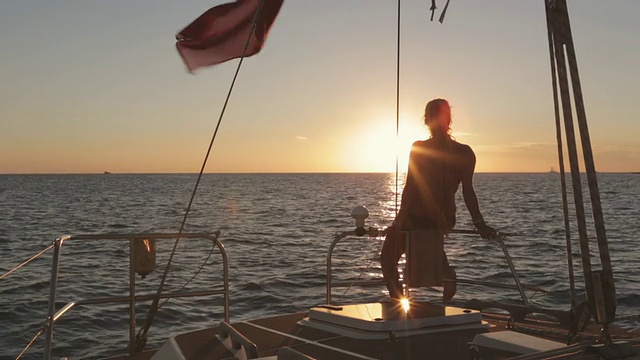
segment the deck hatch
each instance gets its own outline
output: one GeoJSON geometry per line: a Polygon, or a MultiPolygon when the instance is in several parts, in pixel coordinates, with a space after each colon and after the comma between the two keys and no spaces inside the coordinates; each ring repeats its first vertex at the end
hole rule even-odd
{"type": "Polygon", "coordinates": [[[310,321],[318,320],[324,323],[333,324],[365,331],[380,331],[413,330],[426,328],[477,323],[481,323],[481,316],[480,311],[421,302],[411,302],[408,312],[397,302],[382,302],[347,305],[343,305],[341,311],[333,310],[322,307],[315,307],[310,310],[308,316],[310,321]]]}

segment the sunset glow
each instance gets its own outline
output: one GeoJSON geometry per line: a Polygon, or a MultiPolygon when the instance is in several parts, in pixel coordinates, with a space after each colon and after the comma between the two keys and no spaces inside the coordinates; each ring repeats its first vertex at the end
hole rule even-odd
{"type": "MultiPolygon", "coordinates": [[[[397,155],[400,173],[406,171],[411,143],[430,136],[422,123],[422,112],[427,101],[437,97],[447,98],[452,104],[454,137],[476,151],[478,172],[547,172],[551,166],[558,168],[544,5],[536,1],[462,1],[448,12],[446,23],[429,22],[423,1],[403,4],[400,85],[400,137],[395,139],[396,44],[395,3],[379,0],[356,2],[303,0],[285,3],[262,51],[244,62],[205,171],[210,172],[394,172],[397,155]]],[[[165,0],[112,3],[49,2],[36,0],[37,6],[19,2],[5,2],[0,5],[1,48],[8,49],[1,60],[0,77],[6,86],[0,88],[0,173],[157,173],[198,172],[237,65],[236,60],[187,75],[172,36],[211,5],[211,1],[198,0],[188,5],[165,0]]],[[[595,159],[599,171],[640,171],[640,121],[640,106],[636,100],[640,58],[640,27],[632,16],[640,10],[640,3],[585,0],[571,4],[571,17],[595,159]],[[616,33],[615,43],[603,34],[616,33]]]]}

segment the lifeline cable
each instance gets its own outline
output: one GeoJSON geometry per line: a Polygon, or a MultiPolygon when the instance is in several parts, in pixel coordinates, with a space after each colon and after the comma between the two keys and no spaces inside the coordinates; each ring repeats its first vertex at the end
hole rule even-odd
{"type": "Polygon", "coordinates": [[[55,246],[52,244],[46,248],[31,257],[12,269],[0,276],[0,280],[1,280],[7,277],[13,273],[31,262],[55,246]]]}

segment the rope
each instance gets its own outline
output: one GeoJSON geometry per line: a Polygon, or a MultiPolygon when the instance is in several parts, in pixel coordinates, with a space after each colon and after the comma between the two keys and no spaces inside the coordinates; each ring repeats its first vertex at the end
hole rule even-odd
{"type": "Polygon", "coordinates": [[[562,105],[564,122],[570,163],[575,206],[585,283],[590,309],[599,323],[606,324],[614,320],[615,316],[615,293],[613,273],[609,253],[592,150],[588,128],[584,103],[578,71],[575,50],[572,38],[566,0],[562,0],[546,6],[548,26],[553,31],[554,48],[562,105]],[[598,246],[600,264],[602,268],[602,275],[597,286],[603,285],[604,305],[604,313],[600,314],[595,302],[595,288],[590,255],[583,195],[579,165],[570,90],[572,89],[578,127],[581,143],[582,152],[587,175],[588,186],[598,246]]]}
{"type": "MultiPolygon", "coordinates": [[[[179,293],[184,289],[196,278],[206,265],[209,260],[211,257],[216,247],[214,242],[212,242],[212,246],[210,251],[208,255],[202,264],[190,279],[177,290],[176,293],[179,293]]],[[[170,298],[166,298],[163,302],[159,304],[158,309],[160,309],[164,304],[168,302],[171,298],[169,297],[170,298]]]]}
{"type": "Polygon", "coordinates": [[[398,144],[399,138],[399,127],[400,117],[399,113],[400,101],[400,55],[401,47],[400,49],[401,33],[401,0],[397,0],[397,32],[396,55],[396,139],[395,178],[395,213],[397,217],[399,209],[398,199],[399,187],[399,148],[398,144]]]}
{"type": "MultiPolygon", "coordinates": [[[[572,88],[574,93],[574,99],[578,125],[588,184],[592,212],[598,247],[600,263],[602,268],[604,277],[603,281],[609,284],[611,292],[605,294],[605,305],[607,313],[606,316],[611,318],[612,321],[615,316],[615,285],[609,251],[599,190],[595,165],[586,116],[586,113],[577,64],[577,60],[569,23],[566,1],[563,6],[566,17],[566,49],[572,88]],[[613,304],[607,304],[608,300],[613,301],[613,304]],[[613,309],[610,309],[608,305],[613,305],[613,309]]],[[[607,322],[605,318],[598,320],[607,322]]]]}
{"type": "Polygon", "coordinates": [[[442,24],[444,20],[446,13],[450,3],[450,0],[447,0],[447,1],[443,10],[440,16],[438,21],[442,24]]]}
{"type": "Polygon", "coordinates": [[[40,329],[27,345],[20,353],[16,358],[16,360],[19,360],[28,350],[34,343],[37,339],[38,337],[44,333],[45,329],[45,327],[44,327],[40,329]]]}
{"type": "MultiPolygon", "coordinates": [[[[220,114],[213,134],[195,184],[184,216],[178,234],[182,234],[200,182],[214,143],[216,138],[235,84],[237,78],[252,38],[255,32],[258,17],[266,0],[261,0],[252,22],[252,27],[245,45],[244,49],[237,66],[228,92],[220,114]]],[[[179,235],[175,242],[162,278],[161,282],[146,319],[136,338],[136,351],[142,351],[146,342],[146,336],[156,314],[158,310],[158,306],[160,298],[170,267],[170,265],[177,249],[180,239],[179,235]]]]}
{"type": "Polygon", "coordinates": [[[12,269],[7,272],[1,276],[0,275],[0,280],[1,280],[7,277],[13,273],[31,262],[55,246],[52,244],[38,253],[31,257],[12,269]]]}
{"type": "Polygon", "coordinates": [[[548,35],[552,81],[554,104],[554,111],[556,128],[557,148],[558,154],[561,186],[564,224],[569,279],[571,302],[575,305],[577,296],[576,294],[572,247],[568,207],[567,189],[566,182],[564,160],[563,150],[562,131],[560,116],[558,93],[557,76],[554,53],[555,53],[553,34],[551,27],[551,23],[547,20],[548,35]]]}
{"type": "MultiPolygon", "coordinates": [[[[368,263],[365,267],[358,275],[349,285],[342,294],[341,297],[344,298],[344,297],[347,293],[362,276],[363,275],[365,271],[367,271],[375,259],[376,258],[370,258],[369,262],[368,263]]],[[[381,250],[382,246],[381,245],[375,253],[377,255],[381,250]]]]}

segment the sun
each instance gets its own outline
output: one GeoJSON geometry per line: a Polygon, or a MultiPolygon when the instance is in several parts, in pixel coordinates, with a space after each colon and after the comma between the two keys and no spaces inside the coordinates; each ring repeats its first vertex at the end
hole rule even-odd
{"type": "Polygon", "coordinates": [[[352,137],[349,147],[353,152],[351,158],[357,162],[351,166],[356,168],[361,171],[372,172],[395,172],[396,162],[396,156],[398,160],[398,169],[401,174],[407,171],[410,150],[412,145],[416,140],[423,139],[428,136],[428,132],[418,119],[410,118],[405,116],[400,119],[399,133],[396,137],[396,130],[395,119],[391,118],[381,119],[369,123],[366,129],[360,129],[358,136],[352,137]]]}

